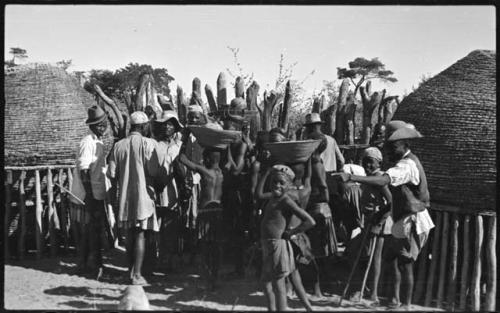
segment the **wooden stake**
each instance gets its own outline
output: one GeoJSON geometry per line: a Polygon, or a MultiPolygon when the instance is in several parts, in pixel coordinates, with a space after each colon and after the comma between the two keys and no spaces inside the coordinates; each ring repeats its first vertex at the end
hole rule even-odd
{"type": "MultiPolygon", "coordinates": [[[[68,214],[67,199],[66,192],[65,192],[61,189],[59,189],[60,202],[61,222],[61,228],[63,233],[64,247],[65,252],[67,252],[69,244],[68,221],[68,214]]],[[[58,181],[61,186],[63,186],[64,182],[63,178],[64,170],[61,168],[59,171],[58,177],[58,181]]]]}
{"type": "Polygon", "coordinates": [[[6,180],[4,181],[5,191],[5,201],[4,224],[4,255],[6,261],[10,258],[9,241],[9,226],[11,206],[11,193],[13,180],[12,175],[12,171],[7,169],[6,176],[6,180]]]}
{"type": "Polygon", "coordinates": [[[446,272],[447,256],[448,241],[449,223],[449,213],[444,211],[443,216],[443,225],[441,247],[440,254],[441,252],[440,261],[438,285],[437,301],[436,306],[441,309],[442,303],[444,293],[445,281],[446,272]]]}
{"type": "Polygon", "coordinates": [[[25,203],[26,199],[24,185],[25,180],[26,176],[26,171],[22,171],[19,180],[19,204],[18,202],[20,217],[20,225],[18,229],[20,230],[18,240],[18,252],[19,260],[23,260],[25,255],[25,246],[26,224],[26,210],[25,203]]]}
{"type": "Polygon", "coordinates": [[[425,297],[425,301],[424,303],[426,307],[429,307],[431,304],[433,292],[434,281],[436,270],[438,258],[438,251],[440,239],[441,224],[442,218],[442,212],[436,211],[437,218],[436,221],[436,226],[433,231],[433,237],[432,252],[431,256],[432,256],[430,268],[427,277],[426,292],[425,297]]]}
{"type": "Polygon", "coordinates": [[[414,303],[418,303],[422,299],[425,285],[425,279],[427,271],[428,255],[430,240],[424,246],[421,251],[419,256],[418,265],[418,270],[417,278],[415,282],[415,289],[414,294],[412,299],[414,303]]]}
{"type": "Polygon", "coordinates": [[[447,306],[447,310],[454,311],[455,307],[456,291],[457,269],[458,245],[458,232],[459,222],[456,213],[453,213],[451,220],[450,248],[450,265],[448,273],[448,281],[447,306]]]}
{"type": "Polygon", "coordinates": [[[43,235],[42,216],[43,210],[42,201],[41,188],[40,175],[39,170],[35,170],[35,181],[36,203],[36,209],[35,213],[36,217],[36,230],[35,234],[36,238],[36,245],[37,249],[36,258],[41,259],[43,252],[43,246],[42,242],[43,235]]]}
{"type": "Polygon", "coordinates": [[[470,215],[466,214],[464,218],[463,241],[463,257],[461,269],[461,281],[459,309],[461,311],[465,311],[466,309],[467,296],[467,292],[469,284],[468,281],[469,271],[470,249],[470,237],[469,233],[470,225],[470,215]]]}
{"type": "Polygon", "coordinates": [[[486,241],[486,264],[487,268],[486,279],[486,302],[484,310],[487,311],[495,311],[496,307],[496,294],[497,274],[496,249],[496,216],[492,216],[488,218],[488,225],[486,241]]]}
{"type": "Polygon", "coordinates": [[[53,179],[51,170],[49,169],[47,172],[47,179],[48,209],[48,220],[49,224],[50,246],[50,256],[55,257],[57,253],[56,241],[56,236],[54,218],[56,214],[54,204],[53,183],[53,179]]]}
{"type": "Polygon", "coordinates": [[[480,311],[480,288],[481,266],[481,251],[483,243],[483,237],[484,233],[483,228],[483,219],[481,215],[477,215],[475,221],[475,233],[474,256],[473,270],[471,280],[471,309],[474,311],[480,311]]]}

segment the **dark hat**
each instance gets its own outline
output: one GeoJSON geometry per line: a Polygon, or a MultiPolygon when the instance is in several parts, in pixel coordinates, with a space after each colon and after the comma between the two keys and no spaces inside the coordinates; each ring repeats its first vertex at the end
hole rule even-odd
{"type": "Polygon", "coordinates": [[[89,125],[97,124],[103,121],[107,117],[106,113],[98,106],[97,105],[90,107],[88,110],[88,118],[85,123],[89,125]]]}

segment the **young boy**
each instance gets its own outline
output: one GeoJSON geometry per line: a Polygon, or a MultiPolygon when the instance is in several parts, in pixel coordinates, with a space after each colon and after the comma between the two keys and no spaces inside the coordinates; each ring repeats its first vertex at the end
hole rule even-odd
{"type": "MultiPolygon", "coordinates": [[[[390,235],[390,231],[393,223],[391,216],[392,194],[387,186],[378,187],[367,185],[363,185],[363,190],[361,200],[363,211],[368,217],[369,221],[372,226],[369,231],[376,236],[373,264],[373,274],[371,300],[374,301],[373,305],[378,305],[379,301],[378,296],[378,284],[382,266],[382,253],[384,242],[384,236],[390,235]]],[[[367,176],[379,176],[384,174],[381,170],[382,154],[378,148],[374,147],[370,147],[364,150],[362,158],[362,165],[367,176]]]]}
{"type": "Polygon", "coordinates": [[[276,165],[267,170],[260,180],[257,187],[257,197],[260,199],[265,199],[269,200],[265,207],[261,224],[261,242],[263,254],[263,260],[262,279],[264,283],[264,289],[268,302],[268,308],[271,312],[277,310],[282,311],[287,309],[287,303],[285,282],[285,278],[295,270],[295,265],[292,248],[289,239],[294,235],[313,227],[315,223],[311,216],[304,211],[293,199],[289,192],[295,175],[289,167],[282,165],[276,165]],[[296,227],[292,228],[288,228],[290,219],[293,214],[298,217],[303,221],[296,227]],[[263,192],[265,182],[271,172],[271,177],[270,192],[263,192]]]}
{"type": "Polygon", "coordinates": [[[222,170],[219,166],[221,150],[216,148],[207,147],[203,151],[203,166],[189,160],[182,150],[178,160],[191,170],[196,172],[201,175],[200,187],[201,191],[200,200],[200,207],[197,218],[197,236],[203,252],[203,257],[207,271],[207,288],[214,291],[220,265],[220,259],[222,246],[221,243],[221,229],[222,215],[223,211],[221,205],[222,188],[223,178],[222,170]]]}

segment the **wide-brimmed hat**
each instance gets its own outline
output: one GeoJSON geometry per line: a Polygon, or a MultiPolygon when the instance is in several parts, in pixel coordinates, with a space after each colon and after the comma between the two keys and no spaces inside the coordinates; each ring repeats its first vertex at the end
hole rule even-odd
{"type": "Polygon", "coordinates": [[[419,132],[418,132],[413,124],[407,123],[403,121],[398,120],[394,120],[387,123],[386,128],[386,141],[389,142],[406,139],[422,138],[424,136],[419,132]]]}
{"type": "Polygon", "coordinates": [[[169,120],[173,120],[173,122],[175,125],[175,127],[179,129],[184,127],[180,122],[178,118],[178,116],[176,112],[172,110],[164,110],[166,111],[162,111],[161,113],[154,121],[158,123],[163,123],[168,121],[169,120]]]}
{"type": "Polygon", "coordinates": [[[144,124],[149,122],[149,119],[147,115],[142,111],[135,111],[137,112],[133,112],[130,117],[130,124],[133,125],[144,124]]]}
{"type": "Polygon", "coordinates": [[[89,125],[97,124],[103,121],[107,117],[106,114],[103,109],[96,105],[91,107],[88,110],[88,118],[85,123],[89,125]]]}
{"type": "Polygon", "coordinates": [[[319,113],[309,113],[311,114],[307,114],[305,118],[305,122],[304,125],[318,124],[319,123],[323,124],[325,122],[321,120],[319,113]]]}

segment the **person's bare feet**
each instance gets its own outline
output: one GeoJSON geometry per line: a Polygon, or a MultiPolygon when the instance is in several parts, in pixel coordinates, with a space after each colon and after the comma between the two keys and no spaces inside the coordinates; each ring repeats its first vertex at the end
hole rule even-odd
{"type": "Polygon", "coordinates": [[[138,274],[134,274],[132,277],[131,282],[132,285],[140,285],[145,286],[143,285],[148,285],[148,283],[144,277],[142,275],[138,274]]]}

